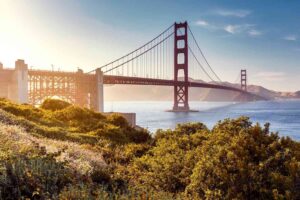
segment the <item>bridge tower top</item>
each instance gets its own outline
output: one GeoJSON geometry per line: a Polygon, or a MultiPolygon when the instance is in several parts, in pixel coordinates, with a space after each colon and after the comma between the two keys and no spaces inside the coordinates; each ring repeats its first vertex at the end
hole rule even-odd
{"type": "Polygon", "coordinates": [[[245,91],[247,91],[247,70],[243,69],[241,71],[241,89],[245,91]]]}
{"type": "Polygon", "coordinates": [[[21,59],[17,59],[19,60],[15,61],[15,69],[18,70],[28,70],[28,66],[25,62],[25,61],[21,59]]]}

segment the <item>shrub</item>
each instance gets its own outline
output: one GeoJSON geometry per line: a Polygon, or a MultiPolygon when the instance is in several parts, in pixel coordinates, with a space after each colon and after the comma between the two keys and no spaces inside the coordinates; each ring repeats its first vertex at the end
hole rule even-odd
{"type": "Polygon", "coordinates": [[[64,168],[62,163],[57,163],[50,154],[49,156],[44,156],[32,158],[22,156],[14,160],[10,160],[5,162],[3,166],[5,168],[1,175],[6,178],[4,178],[1,186],[1,199],[8,199],[35,198],[55,198],[59,194],[61,189],[71,181],[71,177],[68,173],[64,168]]]}
{"type": "Polygon", "coordinates": [[[208,140],[204,142],[201,149],[197,154],[198,161],[193,171],[191,178],[191,182],[188,187],[187,191],[191,193],[197,193],[201,198],[220,199],[299,199],[300,195],[299,185],[300,183],[300,158],[299,143],[293,141],[289,138],[280,138],[276,133],[270,133],[268,124],[263,128],[257,124],[252,126],[248,118],[241,118],[234,120],[228,119],[218,123],[214,128],[208,140]]]}
{"type": "Polygon", "coordinates": [[[111,183],[111,178],[109,174],[110,173],[108,169],[97,169],[93,171],[91,175],[92,181],[96,183],[106,185],[110,185],[111,183]]]}
{"type": "Polygon", "coordinates": [[[128,127],[129,125],[125,118],[118,114],[115,113],[113,114],[108,115],[107,119],[108,121],[109,122],[114,125],[116,126],[123,127],[128,127]]]}
{"type": "Polygon", "coordinates": [[[173,193],[183,192],[190,181],[190,176],[197,161],[195,156],[197,150],[206,139],[209,130],[201,124],[193,124],[178,125],[175,130],[159,131],[159,137],[156,137],[156,143],[154,147],[148,151],[145,155],[140,158],[137,158],[129,170],[132,177],[138,177],[130,180],[134,185],[139,184],[153,187],[153,189],[165,191],[173,193]]]}
{"type": "Polygon", "coordinates": [[[40,107],[43,109],[53,111],[61,110],[66,108],[70,106],[71,104],[67,102],[57,99],[47,99],[45,100],[44,100],[40,107]]]}

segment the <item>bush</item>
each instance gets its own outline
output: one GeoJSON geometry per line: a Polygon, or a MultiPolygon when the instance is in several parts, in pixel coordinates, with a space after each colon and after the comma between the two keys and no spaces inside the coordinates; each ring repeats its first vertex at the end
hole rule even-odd
{"type": "Polygon", "coordinates": [[[38,157],[29,157],[21,154],[17,158],[11,159],[12,157],[5,161],[1,163],[1,186],[0,199],[15,199],[30,198],[37,199],[53,198],[57,197],[63,187],[68,184],[71,183],[72,177],[70,172],[64,168],[64,163],[59,163],[54,159],[52,155],[42,155],[38,157]]]}
{"type": "Polygon", "coordinates": [[[140,188],[148,187],[157,192],[161,191],[170,193],[176,196],[185,192],[185,198],[198,199],[299,199],[300,191],[300,144],[287,137],[280,138],[277,133],[270,133],[268,123],[263,127],[257,124],[253,125],[247,117],[242,117],[234,120],[227,119],[220,122],[210,131],[202,124],[198,123],[191,123],[177,126],[175,130],[160,130],[156,133],[154,146],[147,151],[145,151],[141,157],[135,157],[126,169],[119,167],[120,172],[132,186],[140,188]]]}
{"type": "Polygon", "coordinates": [[[191,193],[197,193],[201,198],[218,199],[299,199],[300,195],[299,185],[300,183],[300,157],[299,144],[288,138],[280,138],[276,133],[270,133],[268,124],[263,128],[258,125],[252,125],[248,118],[241,118],[234,120],[225,120],[215,126],[208,140],[203,143],[201,150],[197,152],[198,161],[193,171],[191,178],[191,182],[188,187],[187,191],[191,193]]]}
{"type": "Polygon", "coordinates": [[[134,178],[130,181],[135,185],[139,184],[153,187],[153,189],[165,191],[173,193],[183,192],[190,181],[190,176],[197,161],[196,157],[195,157],[197,150],[206,139],[207,138],[208,130],[203,124],[192,124],[178,125],[175,130],[159,131],[159,138],[157,135],[155,146],[151,149],[143,156],[135,160],[129,171],[130,171],[132,177],[139,175],[138,178],[134,178]]]}
{"type": "Polygon", "coordinates": [[[111,183],[111,178],[109,174],[110,174],[110,173],[108,169],[97,169],[93,171],[91,175],[92,181],[96,183],[106,185],[110,185],[111,183]]]}
{"type": "Polygon", "coordinates": [[[71,106],[71,104],[67,102],[57,99],[46,99],[41,105],[40,107],[43,109],[53,111],[61,110],[67,108],[67,107],[71,106]]]}
{"type": "Polygon", "coordinates": [[[109,122],[114,125],[116,126],[123,127],[128,127],[129,125],[125,118],[118,114],[115,113],[113,114],[108,115],[107,119],[108,121],[109,122]]]}

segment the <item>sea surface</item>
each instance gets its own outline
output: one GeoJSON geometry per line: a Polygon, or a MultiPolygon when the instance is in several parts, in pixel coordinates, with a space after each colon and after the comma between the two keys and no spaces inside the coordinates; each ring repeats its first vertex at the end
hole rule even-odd
{"type": "Polygon", "coordinates": [[[253,122],[258,122],[262,124],[270,122],[272,131],[278,131],[280,136],[289,136],[294,139],[300,141],[300,100],[278,100],[274,101],[263,101],[242,103],[224,102],[190,102],[190,108],[199,112],[180,113],[168,112],[165,111],[172,108],[172,102],[163,102],[159,101],[153,102],[143,101],[135,102],[129,101],[125,102],[123,101],[105,102],[105,112],[132,112],[136,113],[137,125],[141,126],[154,133],[158,129],[166,129],[170,128],[173,129],[178,123],[191,122],[201,122],[205,124],[210,128],[211,128],[220,120],[227,118],[236,118],[240,116],[249,116],[253,122]]]}

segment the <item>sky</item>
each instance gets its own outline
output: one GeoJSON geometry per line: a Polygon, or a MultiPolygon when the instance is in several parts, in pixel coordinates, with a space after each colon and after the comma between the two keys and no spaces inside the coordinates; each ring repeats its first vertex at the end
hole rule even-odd
{"type": "Polygon", "coordinates": [[[295,91],[300,90],[300,0],[254,0],[248,1],[240,0],[105,0],[0,0],[0,60],[6,67],[13,67],[16,59],[24,59],[31,69],[53,69],[67,71],[76,71],[78,67],[86,71],[99,67],[135,49],[150,40],[175,22],[187,21],[211,65],[223,81],[235,82],[241,68],[247,69],[249,84],[257,84],[273,90],[288,91],[295,91]]]}

